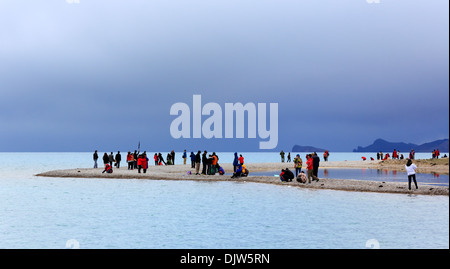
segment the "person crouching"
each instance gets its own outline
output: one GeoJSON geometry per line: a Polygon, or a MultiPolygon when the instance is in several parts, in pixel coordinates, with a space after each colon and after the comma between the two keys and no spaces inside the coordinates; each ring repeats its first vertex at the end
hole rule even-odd
{"type": "Polygon", "coordinates": [[[112,167],[108,162],[105,166],[105,169],[101,172],[104,173],[106,172],[107,173],[112,173],[113,171],[112,167]]]}

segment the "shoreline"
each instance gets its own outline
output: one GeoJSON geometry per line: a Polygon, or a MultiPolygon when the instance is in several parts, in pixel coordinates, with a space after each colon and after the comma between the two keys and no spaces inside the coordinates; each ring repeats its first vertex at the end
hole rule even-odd
{"type": "MultiPolygon", "coordinates": [[[[319,182],[313,182],[310,184],[297,183],[295,179],[291,182],[281,182],[278,177],[270,176],[252,176],[252,172],[275,171],[279,171],[283,168],[293,169],[293,163],[248,163],[247,167],[251,173],[248,177],[232,178],[230,173],[223,175],[189,175],[186,171],[195,171],[189,164],[183,165],[182,164],[166,166],[150,166],[146,173],[139,173],[135,170],[128,170],[126,166],[119,168],[115,168],[112,174],[102,173],[103,168],[79,168],[55,170],[37,174],[36,176],[47,177],[97,178],[132,179],[169,180],[214,181],[249,182],[291,186],[310,189],[324,189],[346,191],[390,193],[418,194],[427,195],[449,195],[449,186],[437,186],[418,183],[419,188],[415,189],[413,184],[412,191],[408,190],[408,182],[403,182],[373,181],[349,179],[320,179],[319,182]]],[[[395,170],[400,171],[405,162],[396,162],[399,160],[391,160],[390,162],[382,161],[345,161],[321,162],[319,168],[361,168],[395,170]]],[[[449,174],[447,158],[447,162],[427,166],[419,160],[414,161],[418,165],[417,173],[432,173],[449,174]]],[[[233,171],[232,164],[220,164],[227,171],[233,171]]]]}

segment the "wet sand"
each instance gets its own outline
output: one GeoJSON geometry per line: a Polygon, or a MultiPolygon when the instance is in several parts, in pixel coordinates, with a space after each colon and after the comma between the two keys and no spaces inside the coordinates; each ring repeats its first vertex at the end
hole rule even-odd
{"type": "MultiPolygon", "coordinates": [[[[150,166],[146,173],[138,173],[137,169],[128,171],[127,167],[115,168],[112,174],[102,173],[103,168],[80,168],[50,171],[38,174],[35,176],[53,177],[96,178],[142,179],[161,180],[182,180],[205,181],[225,181],[250,182],[293,186],[301,188],[316,189],[325,189],[347,191],[391,193],[419,194],[428,195],[449,195],[449,186],[436,186],[422,184],[418,181],[419,188],[415,189],[413,184],[413,189],[408,191],[408,183],[402,182],[387,182],[348,179],[322,179],[318,182],[314,181],[310,184],[297,183],[295,179],[291,182],[281,182],[279,177],[271,176],[251,176],[252,172],[277,171],[287,167],[294,171],[293,163],[248,163],[246,165],[250,172],[249,177],[236,178],[232,178],[229,172],[224,175],[194,175],[195,169],[190,168],[190,165],[150,166]],[[188,174],[189,170],[193,174],[188,174]]],[[[404,171],[404,160],[389,160],[387,161],[343,161],[321,162],[319,169],[324,168],[359,168],[382,169],[404,171]]],[[[419,168],[415,171],[419,173],[432,173],[449,174],[448,158],[447,161],[427,162],[420,160],[414,161],[419,168]]],[[[225,171],[233,171],[232,164],[221,164],[225,171]]],[[[306,170],[304,166],[302,170],[306,170]]]]}

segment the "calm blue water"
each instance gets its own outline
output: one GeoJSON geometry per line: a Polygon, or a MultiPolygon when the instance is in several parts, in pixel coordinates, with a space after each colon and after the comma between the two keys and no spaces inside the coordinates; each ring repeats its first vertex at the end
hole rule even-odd
{"type": "MultiPolygon", "coordinates": [[[[449,248],[449,196],[431,196],[346,192],[341,191],[300,189],[292,187],[251,183],[174,181],[161,181],[126,179],[41,178],[32,175],[46,170],[80,167],[91,167],[91,153],[0,153],[0,248],[64,248],[72,241],[76,247],[85,248],[318,248],[366,248],[366,243],[376,241],[380,248],[449,248]]],[[[259,161],[261,154],[246,153],[246,162],[259,161]]],[[[274,161],[280,159],[275,153],[274,161]]],[[[222,155],[222,163],[226,157],[222,155]]]]}

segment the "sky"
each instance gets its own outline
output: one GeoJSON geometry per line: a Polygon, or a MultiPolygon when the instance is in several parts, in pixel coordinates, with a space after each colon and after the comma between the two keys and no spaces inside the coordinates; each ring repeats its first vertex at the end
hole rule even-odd
{"type": "MultiPolygon", "coordinates": [[[[380,0],[378,4],[365,0],[158,0],[107,0],[0,0],[0,151],[125,151],[137,149],[139,142],[142,150],[155,151],[186,150],[234,151],[290,151],[294,145],[311,146],[335,151],[351,151],[358,146],[367,146],[378,138],[393,142],[403,142],[419,144],[449,137],[449,0],[380,0]],[[193,95],[201,95],[202,104],[217,103],[223,110],[226,103],[278,104],[278,140],[274,149],[260,149],[261,137],[227,138],[173,138],[169,127],[177,116],[169,114],[173,103],[186,103],[193,114],[193,95]]],[[[201,116],[201,123],[209,116],[201,116]]]]}

